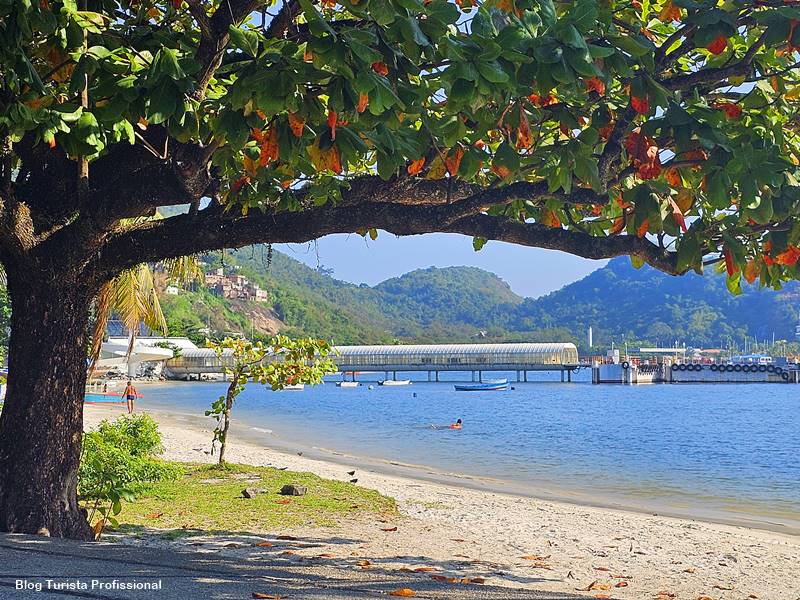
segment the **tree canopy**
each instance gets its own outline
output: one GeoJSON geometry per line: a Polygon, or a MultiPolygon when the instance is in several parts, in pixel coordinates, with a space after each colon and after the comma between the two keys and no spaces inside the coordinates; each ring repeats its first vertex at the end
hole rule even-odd
{"type": "Polygon", "coordinates": [[[252,242],[304,241],[332,232],[355,231],[375,236],[377,227],[401,235],[443,230],[474,236],[477,249],[489,238],[555,249],[593,258],[627,254],[673,274],[702,268],[703,262],[724,262],[734,292],[741,277],[769,285],[797,276],[800,250],[797,119],[800,3],[790,0],[553,1],[549,0],[356,0],[214,1],[192,0],[4,0],[0,3],[1,129],[4,140],[2,259],[13,262],[15,250],[37,247],[43,254],[65,242],[86,244],[92,252],[79,261],[101,280],[139,262],[252,242]],[[190,214],[148,220],[158,206],[192,203],[190,214]]]}

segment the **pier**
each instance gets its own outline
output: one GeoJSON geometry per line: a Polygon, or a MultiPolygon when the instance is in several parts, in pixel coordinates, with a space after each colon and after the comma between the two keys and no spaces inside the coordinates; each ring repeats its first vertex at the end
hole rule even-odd
{"type": "MultiPolygon", "coordinates": [[[[386,379],[397,379],[397,372],[427,372],[428,381],[439,381],[440,372],[469,372],[473,381],[482,381],[484,372],[515,371],[518,381],[527,381],[527,373],[533,371],[549,371],[560,372],[561,381],[571,381],[571,374],[580,367],[577,348],[573,343],[512,343],[508,344],[451,344],[336,346],[332,357],[340,372],[351,374],[354,379],[357,373],[372,372],[383,373],[386,379]]],[[[220,358],[212,349],[191,349],[183,351],[181,355],[166,361],[165,367],[171,376],[177,378],[190,378],[204,374],[221,374],[224,366],[230,366],[229,351],[220,358]]]]}

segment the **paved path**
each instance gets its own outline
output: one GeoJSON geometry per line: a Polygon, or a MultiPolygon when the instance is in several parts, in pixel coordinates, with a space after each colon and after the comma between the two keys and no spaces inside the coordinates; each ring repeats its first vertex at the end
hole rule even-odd
{"type": "Polygon", "coordinates": [[[417,598],[434,599],[497,600],[536,599],[559,600],[590,600],[587,596],[541,593],[482,585],[455,585],[436,582],[422,574],[401,574],[381,569],[357,570],[329,565],[289,564],[276,559],[247,560],[208,554],[130,546],[105,542],[85,543],[32,536],[0,534],[0,599],[61,600],[76,598],[119,600],[150,598],[168,600],[251,599],[255,591],[293,600],[355,600],[379,597],[387,598],[387,592],[405,587],[415,589],[417,598]],[[92,589],[92,580],[109,585],[116,581],[124,584],[161,582],[161,590],[92,589]],[[79,582],[89,589],[47,590],[47,579],[57,582],[79,582]],[[18,582],[26,583],[29,589],[19,589],[18,582]],[[42,586],[41,592],[34,587],[38,584],[42,586]]]}

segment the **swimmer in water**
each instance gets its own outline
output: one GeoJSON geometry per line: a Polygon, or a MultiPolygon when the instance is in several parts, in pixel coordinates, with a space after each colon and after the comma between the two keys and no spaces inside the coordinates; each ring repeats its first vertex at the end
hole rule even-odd
{"type": "Polygon", "coordinates": [[[450,425],[450,429],[461,429],[462,427],[462,420],[460,417],[455,423],[450,425]]]}

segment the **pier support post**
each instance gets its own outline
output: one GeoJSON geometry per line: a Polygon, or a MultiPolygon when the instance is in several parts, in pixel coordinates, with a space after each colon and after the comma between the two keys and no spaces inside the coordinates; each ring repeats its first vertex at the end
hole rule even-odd
{"type": "Polygon", "coordinates": [[[572,371],[570,370],[568,371],[567,372],[567,379],[571,384],[571,375],[572,371]]]}
{"type": "Polygon", "coordinates": [[[560,372],[561,382],[563,383],[565,380],[564,374],[564,370],[562,369],[560,372]]]}
{"type": "Polygon", "coordinates": [[[482,371],[478,371],[479,381],[480,382],[482,382],[482,371]]]}
{"type": "Polygon", "coordinates": [[[528,380],[528,373],[526,369],[523,373],[524,375],[524,382],[527,382],[528,380]]]}
{"type": "Polygon", "coordinates": [[[439,382],[439,370],[435,371],[435,381],[438,382],[439,382]]]}

